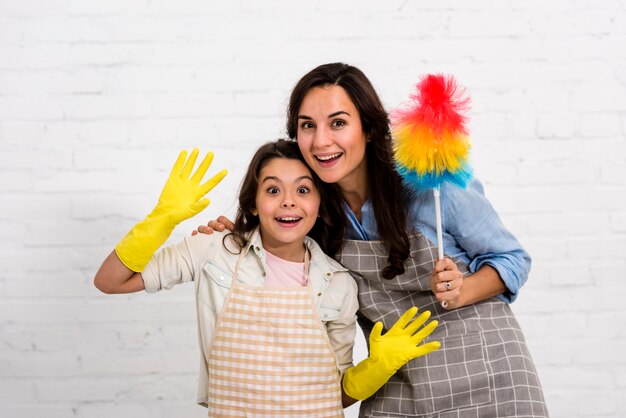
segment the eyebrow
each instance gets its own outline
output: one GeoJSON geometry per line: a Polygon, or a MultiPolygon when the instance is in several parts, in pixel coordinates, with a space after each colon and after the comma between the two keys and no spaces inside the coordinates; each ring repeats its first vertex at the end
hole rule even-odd
{"type": "MultiPolygon", "coordinates": [[[[344,114],[351,117],[351,116],[348,112],[344,111],[338,111],[328,115],[328,118],[331,118],[339,115],[344,114]]],[[[298,115],[298,119],[312,120],[312,117],[304,115],[298,115]]]]}
{"type": "MultiPolygon", "coordinates": [[[[272,180],[279,182],[281,182],[281,181],[278,177],[274,176],[267,176],[260,182],[263,183],[267,181],[272,180]]],[[[296,182],[306,179],[311,180],[309,181],[313,182],[313,178],[310,176],[301,176],[295,179],[296,182]]]]}

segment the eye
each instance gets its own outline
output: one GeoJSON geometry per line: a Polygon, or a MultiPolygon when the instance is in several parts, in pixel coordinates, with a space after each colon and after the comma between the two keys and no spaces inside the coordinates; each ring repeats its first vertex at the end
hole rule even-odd
{"type": "Polygon", "coordinates": [[[337,119],[332,121],[331,126],[334,127],[338,128],[342,127],[346,125],[346,123],[344,120],[340,119],[337,119]]]}
{"type": "Polygon", "coordinates": [[[273,186],[269,187],[266,190],[268,194],[275,194],[279,193],[279,189],[277,187],[273,186]]]}
{"type": "Polygon", "coordinates": [[[300,194],[306,194],[310,193],[310,188],[305,186],[302,186],[298,188],[297,192],[300,194]]]}
{"type": "Polygon", "coordinates": [[[311,129],[315,127],[315,126],[312,122],[308,121],[304,121],[300,126],[301,129],[311,129]]]}

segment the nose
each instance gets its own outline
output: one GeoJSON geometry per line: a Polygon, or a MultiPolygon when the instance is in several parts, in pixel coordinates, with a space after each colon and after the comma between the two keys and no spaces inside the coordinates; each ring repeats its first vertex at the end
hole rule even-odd
{"type": "Polygon", "coordinates": [[[281,203],[281,207],[286,208],[291,208],[295,207],[295,200],[292,192],[288,191],[287,190],[283,196],[283,199],[281,203]]]}
{"type": "Polygon", "coordinates": [[[318,126],[315,132],[313,140],[315,148],[324,148],[332,143],[331,134],[327,126],[323,125],[318,126]]]}

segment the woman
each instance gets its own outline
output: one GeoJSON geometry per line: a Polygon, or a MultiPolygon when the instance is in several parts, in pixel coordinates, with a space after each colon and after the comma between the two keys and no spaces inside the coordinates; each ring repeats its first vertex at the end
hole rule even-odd
{"type": "MultiPolygon", "coordinates": [[[[360,417],[436,416],[441,417],[548,416],[541,386],[521,329],[508,304],[515,299],[529,272],[530,258],[513,235],[504,226],[483,193],[482,185],[475,179],[466,190],[446,185],[442,187],[445,259],[437,260],[434,202],[430,193],[413,193],[405,188],[394,168],[388,117],[371,83],[359,69],[345,64],[336,63],[319,66],[301,78],[292,91],[288,107],[287,130],[290,137],[296,140],[307,163],[324,182],[335,184],[337,193],[344,202],[346,218],[339,223],[337,239],[344,238],[342,247],[335,257],[354,274],[359,290],[359,322],[367,337],[375,322],[382,321],[387,330],[410,305],[430,310],[441,325],[431,336],[442,342],[442,348],[428,356],[413,360],[403,367],[376,393],[361,404],[360,417]]],[[[229,226],[225,217],[219,221],[229,226]]],[[[212,224],[218,230],[224,225],[212,224]]]]}

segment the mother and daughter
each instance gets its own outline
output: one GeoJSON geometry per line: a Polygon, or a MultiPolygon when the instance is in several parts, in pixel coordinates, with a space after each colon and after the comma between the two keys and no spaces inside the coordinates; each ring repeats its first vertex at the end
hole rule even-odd
{"type": "Polygon", "coordinates": [[[199,212],[209,203],[201,197],[220,180],[222,173],[200,186],[210,161],[206,159],[189,180],[196,156],[180,157],[154,211],[128,234],[105,261],[94,281],[104,292],[154,291],[193,279],[196,285],[199,331],[203,359],[199,401],[208,403],[210,416],[341,416],[341,407],[362,399],[360,417],[543,417],[548,415],[539,379],[519,325],[509,307],[529,275],[530,257],[502,223],[475,179],[466,190],[443,185],[444,246],[447,257],[437,260],[432,194],[408,191],[394,167],[388,116],[370,81],[355,67],[338,63],[319,66],[301,78],[291,93],[287,115],[287,131],[292,141],[281,141],[261,147],[253,159],[242,185],[235,224],[221,217],[181,243],[155,253],[177,223],[199,212]],[[369,341],[369,357],[352,368],[352,349],[356,317],[369,341]],[[424,326],[429,314],[425,312],[413,320],[417,308],[431,312],[435,320],[424,326]],[[265,147],[290,149],[269,152],[265,147]],[[428,336],[435,341],[420,344],[428,336]]]}

